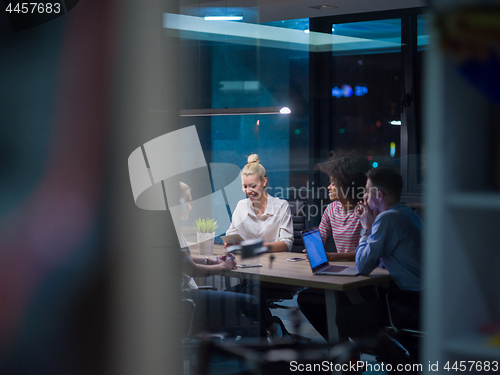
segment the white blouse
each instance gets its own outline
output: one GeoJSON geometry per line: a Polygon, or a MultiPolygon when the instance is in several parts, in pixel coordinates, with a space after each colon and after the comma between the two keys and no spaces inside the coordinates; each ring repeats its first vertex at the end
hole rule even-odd
{"type": "Polygon", "coordinates": [[[245,240],[257,238],[262,238],[265,244],[284,240],[290,252],[293,242],[293,224],[290,210],[288,202],[285,200],[273,197],[268,194],[267,206],[265,212],[259,217],[257,217],[250,199],[244,199],[239,201],[233,214],[230,228],[226,231],[226,235],[236,234],[237,233],[245,240]]]}

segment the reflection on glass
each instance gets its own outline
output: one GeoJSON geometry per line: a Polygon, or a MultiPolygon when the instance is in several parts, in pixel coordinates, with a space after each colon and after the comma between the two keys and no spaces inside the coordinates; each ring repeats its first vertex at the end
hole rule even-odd
{"type": "Polygon", "coordinates": [[[225,108],[279,106],[288,107],[291,111],[290,115],[259,115],[212,117],[210,121],[211,131],[211,161],[215,163],[231,161],[241,168],[245,165],[247,156],[253,153],[258,153],[269,174],[269,183],[272,189],[271,194],[278,188],[282,190],[290,186],[291,182],[289,177],[297,167],[299,153],[307,160],[308,154],[307,126],[308,112],[308,52],[232,44],[214,43],[211,46],[211,80],[210,95],[212,108],[225,108]],[[297,140],[301,141],[302,151],[294,149],[293,156],[290,151],[294,146],[297,140]]]}

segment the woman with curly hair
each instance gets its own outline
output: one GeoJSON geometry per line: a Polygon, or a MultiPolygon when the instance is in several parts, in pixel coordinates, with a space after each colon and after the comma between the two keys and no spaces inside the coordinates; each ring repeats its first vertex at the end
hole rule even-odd
{"type": "Polygon", "coordinates": [[[369,168],[367,159],[361,157],[357,154],[353,152],[346,153],[341,151],[335,152],[331,151],[328,160],[317,165],[316,168],[328,175],[330,183],[328,187],[329,197],[332,202],[328,205],[323,214],[319,227],[324,244],[330,235],[332,235],[336,246],[337,252],[327,254],[329,261],[337,261],[342,260],[355,261],[355,251],[361,236],[362,227],[355,212],[356,204],[363,198],[366,181],[366,173],[369,168]]]}
{"type": "MultiPolygon", "coordinates": [[[[332,151],[326,161],[317,165],[316,168],[329,176],[330,183],[328,187],[329,197],[332,202],[328,205],[323,214],[319,227],[324,244],[331,234],[338,252],[327,253],[328,261],[355,261],[356,249],[361,236],[362,227],[355,211],[357,203],[363,197],[366,183],[366,173],[369,169],[368,160],[353,152],[332,151]]],[[[297,301],[300,310],[320,334],[328,341],[328,335],[325,296],[324,289],[308,288],[299,293],[297,301]]],[[[344,306],[350,304],[349,300],[343,293],[339,293],[339,305],[344,306]]]]}

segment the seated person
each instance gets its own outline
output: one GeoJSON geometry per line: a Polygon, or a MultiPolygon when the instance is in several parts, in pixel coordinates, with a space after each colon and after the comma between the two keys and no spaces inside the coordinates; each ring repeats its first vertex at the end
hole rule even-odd
{"type": "MultiPolygon", "coordinates": [[[[257,238],[263,239],[264,245],[270,247],[269,252],[277,252],[290,251],[293,244],[293,224],[289,205],[286,200],[273,197],[265,191],[268,182],[265,168],[261,165],[257,154],[252,154],[247,158],[248,164],[241,170],[242,189],[248,198],[239,201],[232,216],[232,222],[225,235],[239,234],[245,240],[257,238]]],[[[284,336],[288,336],[281,320],[277,317],[273,317],[266,303],[271,289],[277,289],[276,285],[262,282],[257,289],[252,283],[237,286],[236,290],[244,290],[252,294],[259,295],[261,310],[261,318],[271,339],[278,342],[284,336]]]]}
{"type": "MultiPolygon", "coordinates": [[[[329,197],[332,202],[328,205],[323,214],[319,227],[323,243],[325,244],[331,234],[338,252],[327,252],[328,261],[355,261],[355,251],[361,236],[362,227],[355,210],[357,203],[362,197],[366,182],[366,173],[369,168],[367,160],[353,152],[345,153],[341,151],[335,152],[331,151],[327,161],[317,164],[316,168],[328,175],[330,183],[328,187],[329,197]]],[[[300,310],[322,336],[328,341],[328,334],[324,289],[308,288],[300,293],[297,300],[300,310]]],[[[344,294],[340,293],[338,297],[341,305],[351,304],[344,294]]]]}
{"type": "Polygon", "coordinates": [[[355,250],[357,246],[361,235],[362,227],[355,210],[357,203],[362,196],[366,182],[366,173],[368,170],[368,161],[362,157],[353,152],[345,153],[341,151],[335,152],[331,151],[328,160],[317,165],[316,168],[328,175],[330,183],[328,187],[329,197],[332,202],[328,205],[323,214],[319,227],[324,244],[332,234],[337,251],[336,253],[327,253],[327,257],[329,261],[338,261],[340,260],[355,261],[355,250]]]}
{"type": "MultiPolygon", "coordinates": [[[[243,294],[210,290],[200,291],[193,277],[204,277],[223,274],[227,270],[233,269],[236,265],[234,257],[230,255],[214,258],[192,255],[185,239],[181,234],[180,239],[181,252],[183,256],[182,263],[183,267],[182,298],[193,300],[196,306],[193,321],[192,332],[196,334],[206,331],[217,331],[229,329],[241,325],[243,314],[255,320],[258,315],[256,301],[253,296],[243,294]]],[[[184,183],[180,182],[178,191],[179,195],[176,200],[183,204],[180,220],[187,220],[191,207],[191,194],[189,186],[184,183]]]]}
{"type": "MultiPolygon", "coordinates": [[[[214,258],[192,255],[190,249],[182,235],[180,241],[181,250],[183,255],[183,270],[182,293],[183,298],[192,300],[196,303],[195,315],[193,321],[193,333],[225,329],[229,330],[242,324],[243,316],[250,318],[250,322],[258,321],[260,312],[257,305],[257,300],[252,295],[227,291],[204,290],[200,291],[193,277],[204,277],[223,274],[227,270],[234,269],[237,263],[231,254],[214,258]]],[[[190,203],[192,199],[189,186],[180,182],[179,196],[177,200],[181,203],[183,207],[181,220],[187,220],[191,207],[190,203]]],[[[283,331],[274,321],[270,311],[266,312],[263,323],[264,328],[276,337],[283,331]]]]}
{"type": "Polygon", "coordinates": [[[273,252],[290,251],[293,243],[293,224],[288,201],[273,197],[265,191],[267,183],[266,171],[261,164],[257,154],[253,154],[248,157],[248,164],[241,170],[242,189],[248,198],[239,201],[233,214],[230,228],[226,231],[226,235],[238,234],[245,240],[256,238],[260,238],[264,240],[264,246],[270,246],[269,252],[273,252]]]}
{"type": "MultiPolygon", "coordinates": [[[[402,178],[395,170],[382,168],[368,170],[365,196],[356,211],[363,227],[367,232],[360,240],[356,252],[356,266],[361,275],[367,275],[381,264],[387,269],[398,289],[412,291],[421,291],[422,285],[421,247],[422,219],[407,206],[400,203],[403,182],[402,178]]],[[[336,321],[340,331],[354,340],[376,336],[380,328],[390,324],[385,298],[381,298],[360,304],[344,307],[338,310],[336,321]]],[[[383,346],[384,350],[377,354],[387,363],[394,359],[389,352],[391,346],[389,341],[383,346]]],[[[405,301],[399,303],[404,307],[405,301]]],[[[417,316],[419,311],[414,311],[417,316]]],[[[413,320],[414,317],[406,317],[413,320]]]]}
{"type": "Polygon", "coordinates": [[[233,327],[241,326],[245,316],[251,319],[242,325],[250,326],[258,317],[256,301],[253,296],[241,293],[211,290],[199,290],[198,286],[192,276],[201,277],[224,274],[225,271],[234,268],[236,263],[230,255],[207,260],[207,262],[205,257],[198,257],[190,254],[189,247],[185,246],[182,250],[184,254],[183,269],[182,298],[194,300],[195,306],[195,314],[193,320],[192,332],[196,334],[207,331],[230,331],[233,327]]]}

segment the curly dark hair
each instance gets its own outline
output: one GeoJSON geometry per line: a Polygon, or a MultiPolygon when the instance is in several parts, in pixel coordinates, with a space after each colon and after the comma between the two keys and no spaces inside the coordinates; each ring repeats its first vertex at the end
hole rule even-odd
{"type": "Polygon", "coordinates": [[[341,150],[331,151],[327,160],[316,165],[315,169],[319,170],[327,174],[335,184],[337,188],[343,190],[347,198],[354,194],[347,194],[348,189],[353,189],[357,193],[364,190],[366,183],[366,174],[369,169],[369,163],[367,159],[354,151],[345,152],[341,150]]]}

